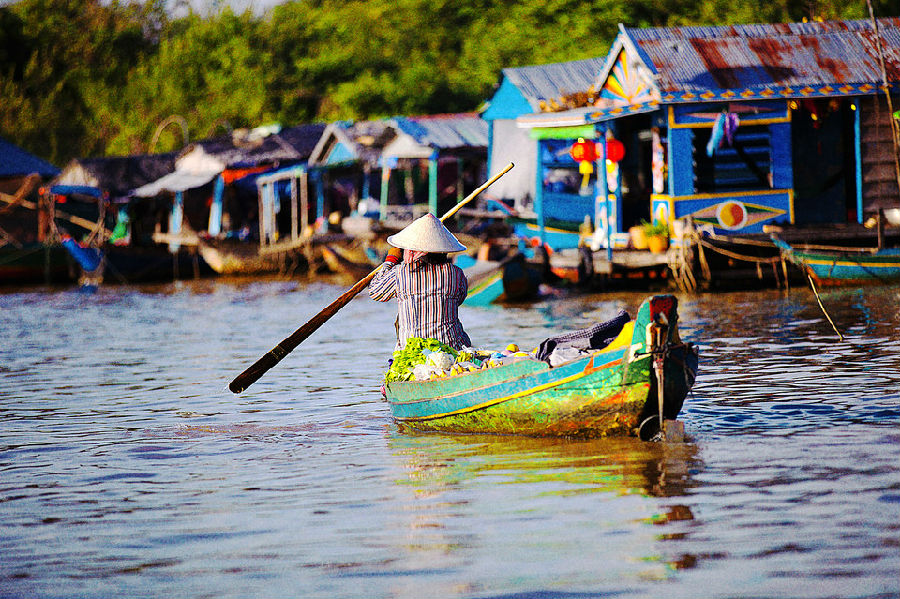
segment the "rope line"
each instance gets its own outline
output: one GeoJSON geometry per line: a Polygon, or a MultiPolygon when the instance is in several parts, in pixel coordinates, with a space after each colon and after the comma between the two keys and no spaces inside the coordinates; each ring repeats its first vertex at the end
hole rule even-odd
{"type": "Polygon", "coordinates": [[[720,248],[701,238],[698,240],[701,245],[710,249],[727,257],[748,262],[771,264],[775,264],[781,261],[780,256],[776,256],[767,258],[763,257],[749,256],[741,254],[720,248]]]}

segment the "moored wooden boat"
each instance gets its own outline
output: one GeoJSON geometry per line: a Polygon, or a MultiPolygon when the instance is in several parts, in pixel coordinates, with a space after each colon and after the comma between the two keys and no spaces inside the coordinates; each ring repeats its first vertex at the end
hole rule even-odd
{"type": "Polygon", "coordinates": [[[336,244],[323,244],[319,247],[324,262],[333,273],[346,275],[358,280],[369,274],[379,264],[374,264],[369,261],[364,250],[360,249],[356,251],[352,251],[346,247],[342,247],[336,244]]]}
{"type": "Polygon", "coordinates": [[[56,283],[69,283],[75,279],[75,266],[62,246],[38,242],[32,242],[24,244],[16,245],[10,244],[0,245],[0,285],[9,285],[43,283],[47,284],[56,283]]]}
{"type": "Polygon", "coordinates": [[[819,284],[824,286],[857,285],[900,282],[900,248],[881,249],[828,247],[822,246],[814,247],[792,246],[773,233],[772,239],[784,258],[800,267],[819,284]]]}
{"type": "Polygon", "coordinates": [[[588,437],[615,435],[639,435],[646,440],[659,432],[660,412],[664,421],[675,419],[696,376],[698,355],[695,347],[680,340],[677,329],[677,299],[671,295],[652,296],[642,304],[635,319],[625,325],[614,340],[606,346],[554,367],[541,360],[523,359],[493,368],[425,381],[398,381],[386,383],[385,393],[393,417],[401,426],[426,431],[588,437]]]}
{"type": "Polygon", "coordinates": [[[525,262],[524,256],[517,254],[501,261],[489,260],[476,260],[465,254],[455,258],[455,263],[463,269],[468,281],[468,292],[465,302],[466,306],[485,306],[495,302],[506,301],[527,301],[537,297],[541,280],[540,272],[525,262]]]}

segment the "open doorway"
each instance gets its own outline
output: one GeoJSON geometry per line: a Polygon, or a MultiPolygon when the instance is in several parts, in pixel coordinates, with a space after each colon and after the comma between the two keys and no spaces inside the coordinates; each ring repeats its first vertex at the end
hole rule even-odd
{"type": "Polygon", "coordinates": [[[853,114],[848,101],[836,98],[792,102],[792,148],[793,156],[795,220],[797,224],[852,222],[856,220],[853,114]]]}

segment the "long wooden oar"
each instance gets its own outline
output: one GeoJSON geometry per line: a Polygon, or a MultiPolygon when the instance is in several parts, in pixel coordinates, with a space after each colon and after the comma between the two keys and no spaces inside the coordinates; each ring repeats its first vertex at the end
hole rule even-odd
{"type": "MultiPolygon", "coordinates": [[[[380,269],[380,265],[289,336],[283,340],[233,380],[229,385],[229,389],[234,393],[240,393],[245,390],[279,362],[365,288],[380,269]]],[[[442,222],[452,216],[464,205],[472,200],[515,166],[510,162],[505,168],[471,193],[440,218],[442,222]]]]}

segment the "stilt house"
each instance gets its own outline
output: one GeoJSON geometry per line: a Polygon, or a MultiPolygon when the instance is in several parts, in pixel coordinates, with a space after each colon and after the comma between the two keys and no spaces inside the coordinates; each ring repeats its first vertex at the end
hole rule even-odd
{"type": "MultiPolygon", "coordinates": [[[[875,209],[900,206],[896,121],[887,106],[900,106],[900,19],[891,17],[872,20],[706,27],[638,28],[622,27],[595,81],[598,97],[580,108],[520,116],[516,123],[545,137],[569,127],[587,125],[595,131],[598,155],[594,165],[592,202],[583,202],[577,211],[594,218],[599,230],[594,239],[602,245],[624,246],[628,228],[645,218],[674,223],[688,217],[720,234],[760,233],[764,224],[860,223],[875,209]]],[[[545,161],[566,151],[545,145],[536,162],[539,180],[557,166],[545,161]]],[[[546,193],[539,213],[559,212],[565,199],[546,193]]]]}

